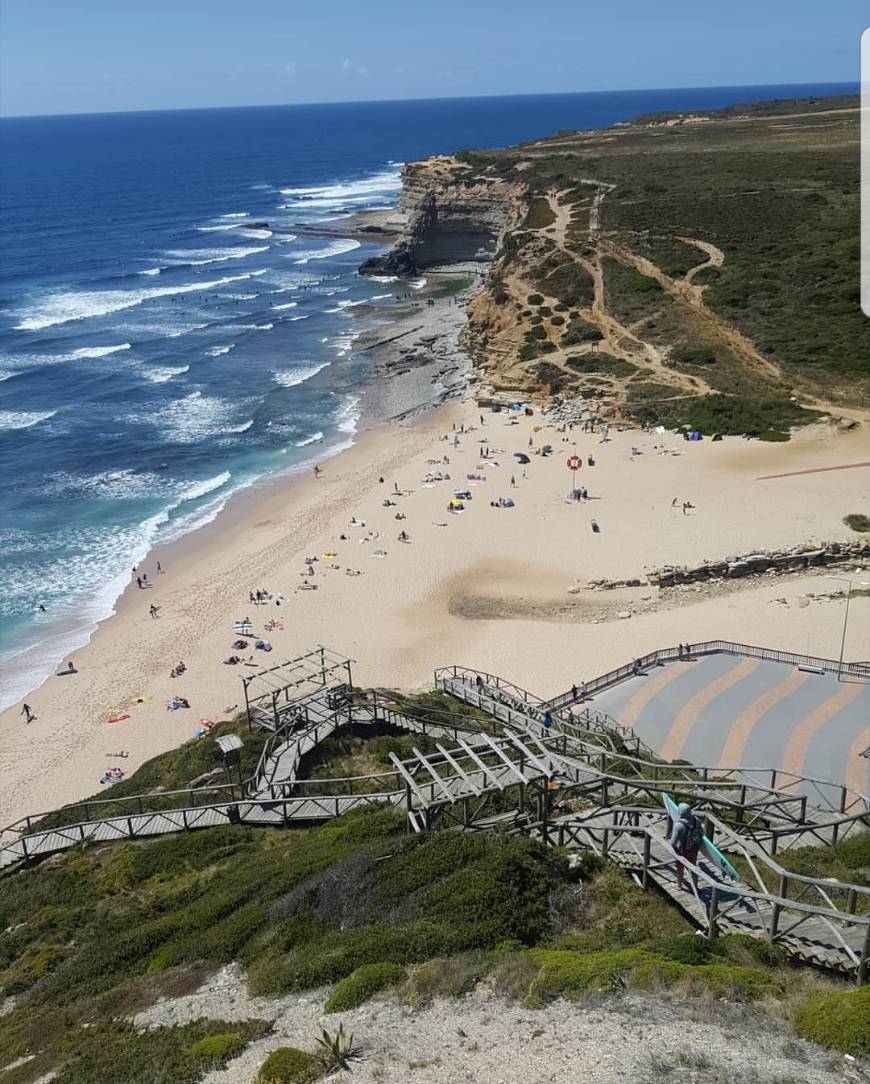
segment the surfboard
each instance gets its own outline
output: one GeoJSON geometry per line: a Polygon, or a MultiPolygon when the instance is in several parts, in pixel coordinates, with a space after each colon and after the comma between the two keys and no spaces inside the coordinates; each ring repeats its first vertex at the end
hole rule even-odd
{"type": "MultiPolygon", "coordinates": [[[[723,877],[733,880],[740,880],[740,874],[721,851],[707,836],[703,834],[701,849],[709,860],[723,877]]],[[[663,794],[663,803],[674,825],[679,818],[679,807],[668,794],[663,794]]]]}

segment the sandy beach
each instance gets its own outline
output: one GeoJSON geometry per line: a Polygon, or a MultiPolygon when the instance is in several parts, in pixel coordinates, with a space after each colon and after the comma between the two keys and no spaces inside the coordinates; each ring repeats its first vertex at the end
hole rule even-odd
{"type": "MultiPolygon", "coordinates": [[[[654,588],[567,593],[579,580],[640,577],[646,569],[805,542],[854,538],[842,516],[868,510],[868,468],[833,470],[765,480],[763,476],[868,462],[870,443],[861,429],[839,434],[820,426],[783,445],[735,440],[689,443],[671,434],[612,431],[606,444],[595,434],[542,428],[542,415],[482,412],[466,399],[408,426],[381,423],[364,431],[355,446],[324,462],[321,473],[245,493],[210,525],[171,546],[155,550],[137,571],[148,575],[149,587],[140,589],[133,580],[112,615],[73,658],[77,673],[51,678],[26,698],[36,718],[26,725],[18,704],[1,715],[2,823],[94,793],[112,752],[128,750],[127,770],[191,737],[200,719],[218,720],[243,702],[241,677],[255,669],[222,662],[233,653],[233,622],[247,617],[275,650],[238,652],[263,668],[321,643],[353,658],[358,683],[409,688],[425,686],[436,666],[459,663],[488,669],[546,696],[658,646],[718,637],[837,658],[843,626],[843,601],[801,599],[843,589],[835,571],[744,582],[732,589],[656,602],[654,588]],[[590,492],[588,502],[565,501],[572,482],[565,458],[576,451],[585,461],[577,480],[590,492]],[[473,493],[461,514],[447,511],[455,489],[473,493]],[[187,698],[191,708],[170,712],[166,705],[173,694],[187,698]],[[274,595],[266,605],[251,605],[251,591],[274,595]],[[180,678],[169,674],[179,659],[188,667],[180,678]],[[492,507],[502,496],[515,499],[513,508],[492,507]],[[550,457],[534,454],[547,442],[555,449],[550,457]],[[525,468],[513,456],[517,451],[531,455],[525,468]],[[279,621],[284,627],[265,633],[268,621],[279,621]]],[[[870,597],[852,601],[845,655],[853,660],[870,658],[870,597]]]]}

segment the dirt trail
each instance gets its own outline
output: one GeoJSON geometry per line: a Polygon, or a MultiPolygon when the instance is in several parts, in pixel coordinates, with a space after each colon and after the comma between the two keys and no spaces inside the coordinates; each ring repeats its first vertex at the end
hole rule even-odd
{"type": "MultiPolygon", "coordinates": [[[[704,262],[694,267],[687,272],[683,280],[687,284],[692,284],[696,274],[703,270],[710,268],[718,268],[723,265],[725,257],[723,252],[711,243],[692,238],[678,236],[676,239],[688,245],[698,248],[707,255],[708,259],[704,262]]],[[[694,287],[698,293],[699,299],[706,286],[694,287]]]]}

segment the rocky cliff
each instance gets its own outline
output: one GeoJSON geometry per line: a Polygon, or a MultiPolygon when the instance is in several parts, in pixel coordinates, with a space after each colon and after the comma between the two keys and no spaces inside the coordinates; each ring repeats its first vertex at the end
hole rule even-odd
{"type": "Polygon", "coordinates": [[[451,157],[436,157],[405,165],[399,209],[405,215],[406,225],[401,237],[388,252],[365,262],[360,269],[363,274],[395,274],[410,278],[428,266],[450,263],[492,260],[505,233],[518,225],[526,212],[525,186],[493,176],[477,175],[474,169],[451,157]]]}

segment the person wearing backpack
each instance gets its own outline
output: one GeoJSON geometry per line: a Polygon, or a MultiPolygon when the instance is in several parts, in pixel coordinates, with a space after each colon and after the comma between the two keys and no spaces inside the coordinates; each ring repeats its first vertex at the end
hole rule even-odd
{"type": "MultiPolygon", "coordinates": [[[[676,854],[690,863],[696,864],[703,837],[703,831],[700,821],[695,817],[689,804],[681,803],[678,808],[678,817],[674,824],[670,842],[676,854]]],[[[678,891],[683,889],[684,866],[682,861],[678,861],[675,866],[678,891]]],[[[695,888],[699,887],[696,875],[693,871],[692,879],[695,888]]]]}

